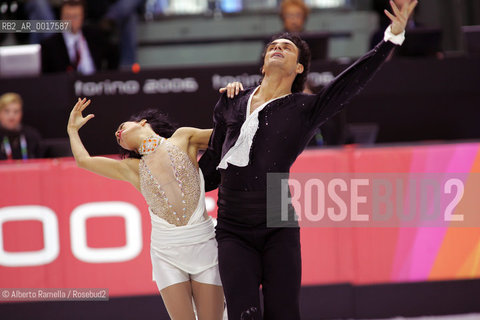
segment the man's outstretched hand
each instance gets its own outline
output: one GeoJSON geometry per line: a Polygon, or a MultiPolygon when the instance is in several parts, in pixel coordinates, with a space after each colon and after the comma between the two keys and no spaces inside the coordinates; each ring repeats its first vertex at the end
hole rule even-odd
{"type": "Polygon", "coordinates": [[[383,10],[387,16],[392,22],[391,26],[391,30],[394,35],[397,35],[401,33],[405,30],[408,20],[414,9],[418,3],[418,0],[411,0],[410,2],[406,3],[400,8],[398,8],[394,1],[390,0],[390,4],[393,11],[393,14],[387,10],[383,10]]]}

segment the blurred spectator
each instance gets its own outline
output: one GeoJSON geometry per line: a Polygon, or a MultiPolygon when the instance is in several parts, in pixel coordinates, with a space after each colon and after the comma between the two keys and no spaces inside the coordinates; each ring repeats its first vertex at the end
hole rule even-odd
{"type": "Polygon", "coordinates": [[[325,32],[306,32],[305,27],[310,11],[309,7],[301,0],[283,0],[280,5],[280,10],[279,15],[283,24],[283,32],[299,33],[302,39],[309,45],[311,53],[311,61],[322,60],[326,60],[328,56],[329,35],[325,32]]]}
{"type": "MultiPolygon", "coordinates": [[[[48,0],[26,0],[24,9],[27,15],[29,20],[55,20],[55,15],[53,11],[52,7],[48,0]]],[[[38,44],[43,40],[51,36],[51,33],[30,33],[30,43],[34,44],[38,44]]]]}
{"type": "MultiPolygon", "coordinates": [[[[24,3],[16,0],[0,0],[0,20],[28,20],[29,18],[24,9],[24,3]]],[[[14,33],[0,32],[0,45],[3,45],[5,40],[7,45],[24,44],[28,44],[29,37],[29,33],[14,33]]]]}
{"type": "Polygon", "coordinates": [[[295,33],[303,32],[305,28],[305,24],[307,20],[310,10],[302,0],[285,0],[281,3],[280,10],[280,16],[282,20],[283,24],[284,31],[291,32],[297,32],[295,33]]]}
{"type": "MultiPolygon", "coordinates": [[[[107,8],[107,10],[100,22],[100,26],[107,31],[118,29],[119,33],[120,59],[120,66],[130,68],[137,60],[136,52],[137,46],[137,34],[138,12],[143,6],[145,4],[145,0],[117,0],[107,8]]],[[[97,5],[98,0],[90,0],[91,5],[97,5]]]]}
{"type": "MultiPolygon", "coordinates": [[[[305,24],[307,20],[310,10],[304,2],[303,0],[283,0],[280,5],[279,16],[283,24],[283,28],[282,32],[297,33],[301,36],[304,41],[309,45],[311,53],[312,60],[317,60],[317,37],[312,37],[313,33],[305,33],[305,24]]],[[[264,44],[267,45],[270,41],[270,39],[265,39],[264,44]]],[[[263,61],[261,61],[260,65],[263,65],[263,61]]]]}
{"type": "MultiPolygon", "coordinates": [[[[312,61],[318,59],[325,59],[324,54],[325,49],[324,44],[320,43],[322,41],[328,41],[328,38],[323,38],[309,37],[309,33],[305,33],[305,27],[310,11],[309,7],[301,0],[283,0],[280,6],[280,17],[283,23],[283,27],[284,31],[294,33],[300,33],[309,46],[311,51],[312,61]]],[[[310,146],[335,145],[340,145],[346,142],[345,133],[345,111],[342,111],[319,128],[309,144],[310,146]]],[[[311,94],[320,90],[322,88],[314,88],[308,79],[305,85],[304,93],[311,94]]]]}
{"type": "Polygon", "coordinates": [[[22,124],[22,108],[23,102],[21,96],[15,93],[5,93],[0,98],[0,160],[13,159],[26,159],[43,157],[43,149],[41,141],[41,137],[37,130],[31,127],[22,124]]]}
{"type": "Polygon", "coordinates": [[[116,58],[111,59],[112,53],[111,47],[102,33],[90,27],[84,26],[84,21],[85,5],[83,0],[64,0],[60,10],[60,19],[66,21],[71,21],[71,32],[57,33],[51,37],[41,42],[42,48],[42,69],[44,73],[72,71],[76,71],[82,74],[88,75],[103,69],[112,69],[116,67],[116,58]]]}

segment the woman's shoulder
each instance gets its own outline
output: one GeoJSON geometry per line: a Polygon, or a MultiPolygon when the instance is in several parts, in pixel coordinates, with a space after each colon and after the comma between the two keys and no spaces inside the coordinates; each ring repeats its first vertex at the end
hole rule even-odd
{"type": "Polygon", "coordinates": [[[141,160],[141,158],[126,158],[122,160],[121,161],[131,169],[135,171],[138,171],[139,163],[141,160]]]}
{"type": "Polygon", "coordinates": [[[181,136],[192,134],[192,132],[197,128],[189,127],[180,127],[176,129],[172,136],[172,138],[176,137],[181,136]]]}
{"type": "Polygon", "coordinates": [[[204,129],[201,129],[193,127],[180,127],[175,131],[170,139],[188,139],[203,130],[204,129]]]}

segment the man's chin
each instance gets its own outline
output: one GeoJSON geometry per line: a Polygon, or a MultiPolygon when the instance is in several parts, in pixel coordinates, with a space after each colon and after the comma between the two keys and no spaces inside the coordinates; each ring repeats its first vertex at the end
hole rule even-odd
{"type": "Polygon", "coordinates": [[[18,131],[18,130],[20,126],[18,125],[9,126],[7,125],[8,126],[3,126],[3,128],[9,131],[18,131]]]}

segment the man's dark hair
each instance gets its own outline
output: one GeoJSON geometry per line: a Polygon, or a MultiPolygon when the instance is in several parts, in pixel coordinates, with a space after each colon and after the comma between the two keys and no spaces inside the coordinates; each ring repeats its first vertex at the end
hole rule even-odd
{"type": "Polygon", "coordinates": [[[286,39],[292,41],[297,47],[299,49],[297,62],[303,65],[304,69],[303,73],[297,75],[292,85],[292,93],[298,92],[302,92],[304,88],[307,78],[310,66],[311,57],[311,53],[308,44],[297,35],[293,33],[286,32],[280,33],[273,36],[270,41],[265,47],[263,51],[262,58],[262,63],[265,57],[268,46],[274,41],[278,39],[286,39]]]}
{"type": "MultiPolygon", "coordinates": [[[[132,115],[128,121],[139,122],[145,119],[155,133],[165,138],[170,138],[178,127],[170,121],[166,115],[162,113],[155,109],[148,109],[140,112],[134,115],[132,115]]],[[[121,158],[141,158],[141,155],[134,151],[127,150],[120,147],[120,154],[121,158]]]]}

